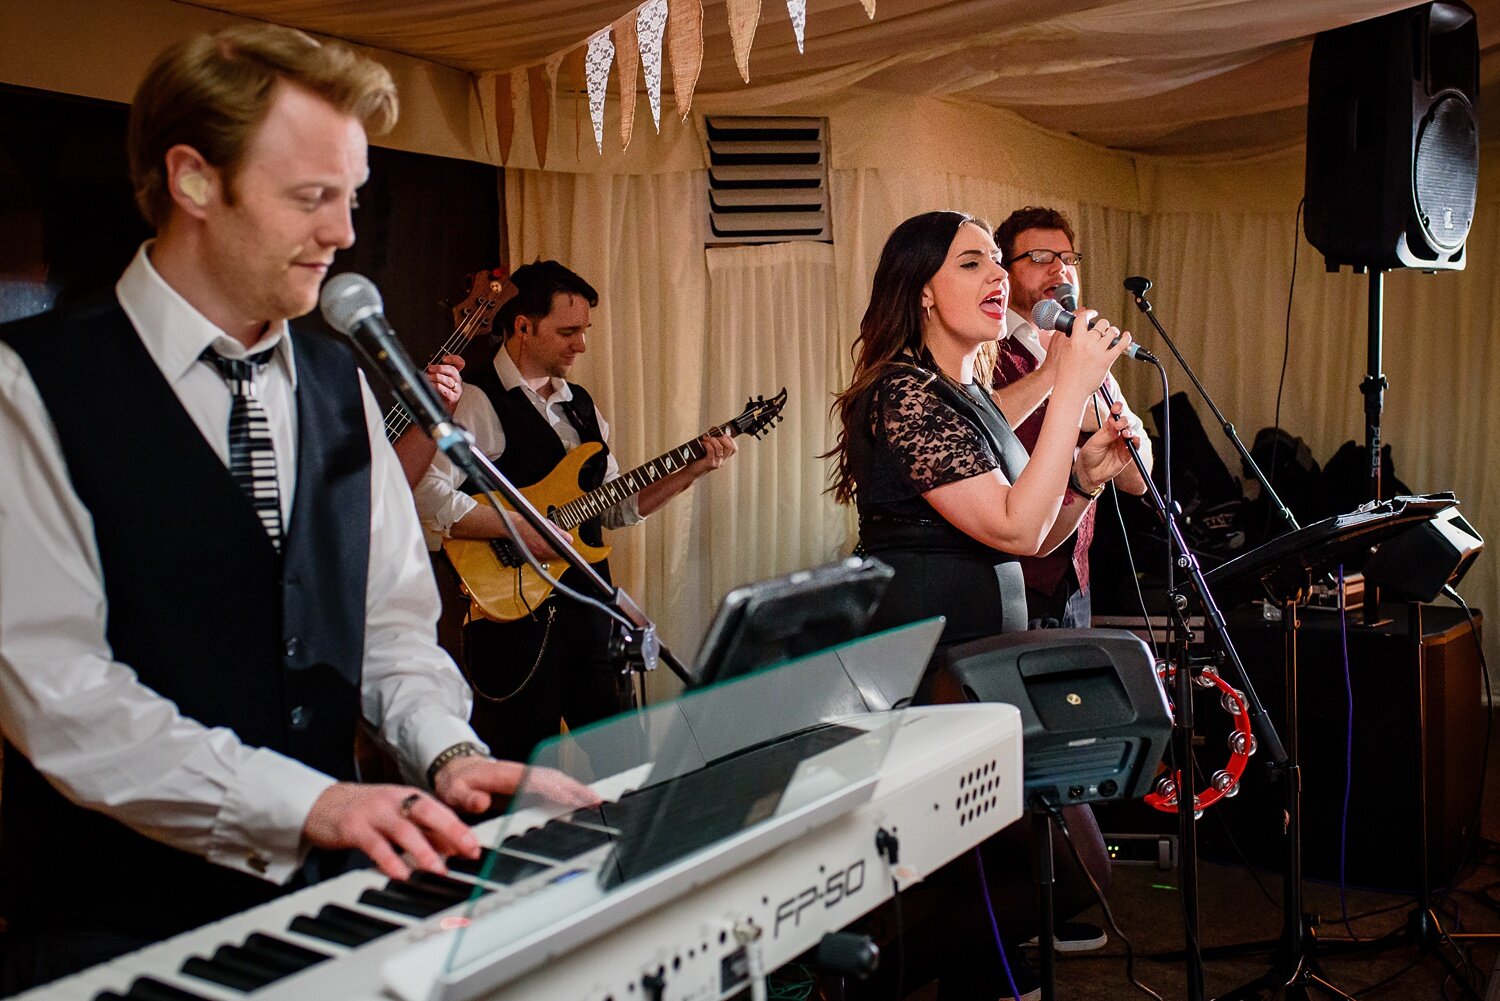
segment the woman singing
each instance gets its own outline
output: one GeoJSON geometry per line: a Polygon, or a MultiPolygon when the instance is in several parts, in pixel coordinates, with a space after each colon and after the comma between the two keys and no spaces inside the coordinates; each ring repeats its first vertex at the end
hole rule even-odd
{"type": "Polygon", "coordinates": [[[1132,337],[1083,310],[1075,327],[1079,336],[1054,338],[1059,372],[1037,446],[1029,458],[986,390],[989,372],[975,373],[976,352],[1002,335],[1009,283],[987,225],[964,212],[936,211],[913,217],[894,229],[883,250],[858,338],[853,382],[834,402],[842,427],[832,454],[837,460],[832,489],[839,502],[857,504],[863,547],[897,571],[872,630],[941,614],[947,616],[944,645],[1027,627],[1024,581],[1016,557],[1049,552],[1072,532],[1092,497],[1129,462],[1130,429],[1113,413],[1074,455],[1084,408],[1132,337]]]}

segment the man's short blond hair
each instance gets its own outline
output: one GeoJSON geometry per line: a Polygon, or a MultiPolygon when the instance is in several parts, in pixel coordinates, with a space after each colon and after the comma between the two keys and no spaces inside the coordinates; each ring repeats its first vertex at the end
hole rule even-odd
{"type": "Polygon", "coordinates": [[[233,182],[253,133],[268,113],[278,82],[299,86],[360,121],[368,133],[379,135],[394,126],[399,111],[394,81],[384,66],[339,44],[321,43],[297,30],[266,23],[234,27],[185,39],[159,54],[138,88],[130,113],[128,152],[136,201],[148,221],[159,228],[168,217],[173,201],[167,186],[165,155],[170,148],[181,143],[192,147],[225,176],[225,199],[233,199],[233,182]]]}

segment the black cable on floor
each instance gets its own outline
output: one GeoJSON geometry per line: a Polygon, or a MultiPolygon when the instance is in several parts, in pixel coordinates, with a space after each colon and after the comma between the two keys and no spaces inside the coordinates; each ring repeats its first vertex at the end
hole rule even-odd
{"type": "Polygon", "coordinates": [[[1083,860],[1060,809],[1055,804],[1047,803],[1046,808],[1053,822],[1057,824],[1076,863],[1087,879],[1111,929],[1125,947],[1127,980],[1138,990],[1157,1001],[1163,1001],[1162,997],[1138,979],[1134,972],[1134,945],[1121,929],[1102,889],[1083,860]]]}

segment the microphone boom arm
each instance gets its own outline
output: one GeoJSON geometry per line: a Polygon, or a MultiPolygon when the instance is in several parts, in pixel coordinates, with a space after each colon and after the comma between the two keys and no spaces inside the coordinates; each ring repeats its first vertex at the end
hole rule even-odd
{"type": "Polygon", "coordinates": [[[1144,280],[1144,286],[1131,284],[1133,279],[1127,279],[1125,286],[1131,293],[1138,308],[1148,319],[1187,375],[1200,396],[1208,406],[1229,440],[1239,454],[1245,466],[1266,492],[1267,497],[1279,515],[1294,532],[1302,527],[1276,492],[1270,481],[1239,437],[1233,423],[1226,418],[1155,315],[1152,305],[1145,296],[1150,284],[1149,280],[1144,280]]]}

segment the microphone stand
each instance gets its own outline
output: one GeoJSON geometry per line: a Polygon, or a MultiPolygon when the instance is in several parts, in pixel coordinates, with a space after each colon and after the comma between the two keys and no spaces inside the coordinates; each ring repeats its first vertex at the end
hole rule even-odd
{"type": "MultiPolygon", "coordinates": [[[[431,425],[426,430],[437,446],[454,464],[490,494],[498,493],[517,515],[522,517],[572,568],[577,569],[621,630],[623,657],[628,664],[640,663],[644,670],[651,670],[660,659],[686,687],[693,686],[693,678],[675,655],[659,641],[655,624],[623,589],[612,587],[573,546],[570,536],[535,508],[474,444],[472,433],[449,420],[431,425]]],[[[517,549],[536,572],[546,575],[517,533],[512,530],[502,513],[502,519],[517,549]]],[[[408,405],[411,413],[421,412],[408,405]]]]}
{"type": "MultiPolygon", "coordinates": [[[[1183,658],[1176,673],[1174,751],[1178,768],[1178,813],[1187,968],[1188,1001],[1200,1001],[1204,996],[1204,976],[1198,936],[1196,823],[1196,802],[1192,764],[1192,684],[1186,651],[1192,632],[1187,620],[1188,598],[1175,586],[1169,594],[1183,658]]],[[[1140,474],[1158,516],[1166,530],[1175,569],[1183,571],[1204,608],[1205,615],[1235,673],[1239,686],[1245,693],[1251,723],[1275,768],[1284,768],[1289,760],[1230,638],[1226,622],[1211,593],[1198,562],[1133,442],[1126,442],[1133,462],[1140,474]]],[[[1108,407],[1114,403],[1107,381],[1100,391],[1108,407]]]]}

